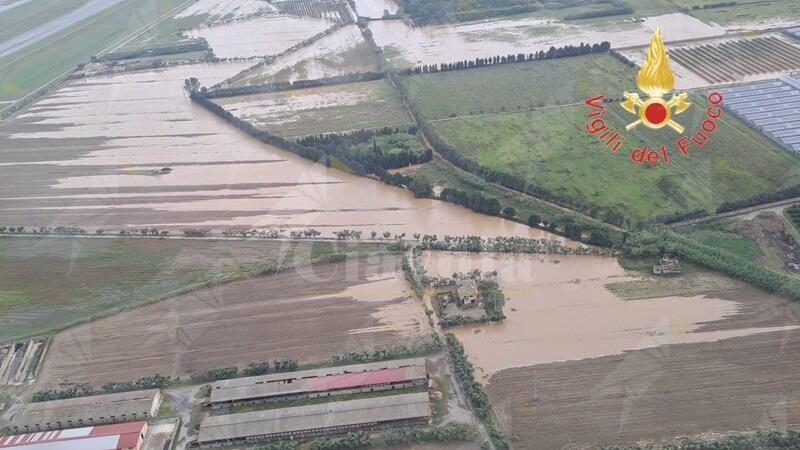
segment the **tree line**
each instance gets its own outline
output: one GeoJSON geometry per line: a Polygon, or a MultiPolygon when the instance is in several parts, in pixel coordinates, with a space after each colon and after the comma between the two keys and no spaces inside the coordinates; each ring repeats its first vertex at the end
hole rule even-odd
{"type": "MultiPolygon", "coordinates": [[[[299,139],[298,143],[305,146],[322,149],[331,154],[344,157],[361,163],[367,173],[375,174],[378,168],[386,170],[399,168],[430,161],[432,157],[432,151],[423,147],[416,135],[418,129],[413,126],[404,129],[386,127],[375,130],[361,130],[344,133],[333,133],[309,136],[299,139]]],[[[405,185],[409,180],[403,179],[405,185]]]]}
{"type": "Polygon", "coordinates": [[[503,55],[498,55],[491,57],[477,58],[474,60],[467,60],[445,63],[446,62],[426,65],[419,65],[413,68],[408,68],[401,71],[404,75],[442,72],[447,71],[469,69],[475,68],[535,61],[555,59],[578,56],[595,53],[604,53],[609,51],[611,47],[610,42],[604,41],[600,43],[591,44],[581,43],[577,46],[568,44],[558,48],[551,46],[548,51],[541,50],[537,52],[527,54],[523,53],[503,55]]]}
{"type": "Polygon", "coordinates": [[[719,206],[716,210],[717,213],[721,213],[772,202],[800,196],[800,184],[795,185],[772,192],[766,192],[744,199],[736,201],[726,201],[719,205],[719,206]]]}
{"type": "Polygon", "coordinates": [[[298,80],[291,82],[281,82],[250,85],[234,87],[206,89],[202,91],[205,98],[217,98],[268,93],[296,89],[302,89],[342,84],[365,81],[372,81],[381,79],[385,77],[384,72],[363,72],[309,80],[298,80]]]}
{"type": "Polygon", "coordinates": [[[269,373],[291,372],[297,370],[298,364],[296,360],[286,359],[274,359],[271,368],[269,362],[265,361],[255,361],[251,362],[240,372],[237,366],[215,368],[193,372],[190,376],[190,379],[195,382],[208,382],[234,378],[241,376],[250,376],[263,375],[269,373]]]}
{"type": "MultiPolygon", "coordinates": [[[[595,206],[561,193],[555,193],[543,187],[534,185],[522,178],[508,173],[484,167],[463,155],[443,139],[436,129],[429,123],[414,101],[406,85],[400,80],[398,75],[390,72],[389,77],[398,90],[403,101],[408,107],[419,129],[436,151],[452,164],[489,182],[547,201],[580,211],[589,216],[603,214],[616,221],[624,222],[624,216],[617,214],[604,214],[609,211],[601,211],[595,206]]],[[[487,197],[479,193],[468,193],[454,189],[445,192],[446,188],[439,197],[460,204],[476,211],[498,216],[502,211],[497,200],[487,197]]],[[[621,243],[625,236],[605,224],[582,220],[580,225],[582,230],[580,235],[571,236],[573,239],[588,242],[583,236],[585,232],[591,236],[596,236],[595,242],[603,242],[605,246],[621,243]]],[[[551,230],[558,230],[557,224],[551,224],[551,230]]]]}
{"type": "Polygon", "coordinates": [[[330,360],[332,364],[337,365],[376,362],[388,360],[415,357],[428,355],[437,352],[441,348],[438,335],[432,332],[431,339],[419,339],[408,344],[404,345],[397,345],[381,349],[354,351],[346,352],[332,356],[330,360]]]}
{"type": "Polygon", "coordinates": [[[132,391],[158,388],[163,389],[169,386],[171,382],[171,378],[156,374],[155,375],[142,377],[134,381],[126,382],[112,382],[102,385],[99,390],[87,384],[72,386],[57,390],[53,389],[34,392],[32,396],[32,402],[39,402],[71,398],[83,397],[97,395],[132,391]]]}
{"type": "Polygon", "coordinates": [[[455,369],[457,379],[468,398],[476,414],[484,423],[490,435],[492,442],[497,450],[509,450],[510,446],[505,436],[495,425],[492,417],[490,401],[485,389],[475,378],[473,365],[468,359],[463,346],[454,334],[448,332],[445,335],[449,355],[455,369]]]}
{"type": "Polygon", "coordinates": [[[623,249],[626,254],[634,257],[662,255],[666,250],[675,251],[682,258],[692,262],[724,273],[735,278],[763,289],[783,295],[793,300],[800,300],[800,280],[790,275],[778,272],[735,255],[719,247],[706,245],[679,234],[663,225],[657,225],[631,235],[623,249]]]}

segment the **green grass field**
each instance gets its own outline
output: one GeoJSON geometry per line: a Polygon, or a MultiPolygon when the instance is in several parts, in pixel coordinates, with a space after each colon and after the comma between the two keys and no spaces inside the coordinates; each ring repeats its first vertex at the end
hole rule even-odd
{"type": "Polygon", "coordinates": [[[583,102],[585,98],[602,93],[618,96],[626,89],[631,90],[636,71],[626,66],[608,54],[585,56],[473,69],[403,77],[401,78],[423,115],[430,120],[451,117],[523,110],[539,107],[583,102]]]}
{"type": "Polygon", "coordinates": [[[516,210],[518,220],[525,221],[532,213],[541,217],[544,222],[552,222],[563,213],[563,211],[536,199],[518,194],[487,182],[477,176],[462,172],[444,162],[436,160],[430,162],[417,167],[412,176],[430,182],[433,186],[448,187],[469,192],[480,192],[484,195],[496,198],[504,208],[510,206],[516,210]]]}
{"type": "Polygon", "coordinates": [[[385,245],[377,243],[334,243],[328,242],[240,241],[64,238],[16,238],[0,238],[0,269],[4,281],[0,290],[0,343],[13,339],[50,333],[76,323],[141,304],[169,297],[194,287],[255,275],[281,267],[289,267],[305,264],[336,253],[363,254],[384,250],[385,245]]]}
{"type": "MultiPolygon", "coordinates": [[[[584,131],[590,109],[582,101],[599,93],[618,98],[624,90],[633,90],[634,71],[609,55],[590,55],[548,61],[403,77],[417,106],[444,139],[466,156],[484,166],[515,175],[553,192],[562,193],[607,211],[617,210],[634,222],[643,222],[656,216],[701,208],[712,211],[723,202],[741,199],[800,183],[800,162],[766,138],[734,117],[724,116],[710,143],[684,157],[675,147],[676,133],[670,129],[652,130],[641,127],[629,133],[622,148],[615,153],[584,131]],[[642,145],[658,149],[662,143],[669,143],[672,149],[670,164],[653,167],[630,162],[630,151],[642,145]]],[[[622,131],[633,117],[614,102],[608,105],[606,120],[610,126],[622,131]]],[[[704,108],[696,106],[677,118],[691,134],[705,118],[704,108]]],[[[705,104],[706,100],[696,96],[692,100],[699,105],[705,104]]]]}
{"type": "Polygon", "coordinates": [[[394,89],[387,80],[377,80],[304,89],[296,89],[273,93],[221,98],[213,100],[238,117],[272,133],[287,138],[295,138],[309,135],[333,132],[340,132],[387,127],[404,127],[412,124],[412,120],[394,89]]]}
{"type": "MultiPolygon", "coordinates": [[[[105,49],[112,44],[120,41],[173,9],[179,4],[178,0],[127,0],[108,8],[56,34],[0,59],[0,101],[16,100],[34,91],[105,49]]],[[[55,2],[46,2],[49,6],[55,2]]]]}
{"type": "Polygon", "coordinates": [[[739,0],[736,5],[712,8],[703,8],[703,6],[722,3],[727,3],[714,0],[674,0],[675,4],[688,10],[688,13],[703,21],[717,23],[722,25],[741,24],[754,24],[760,21],[774,21],[780,19],[786,21],[795,21],[800,20],[800,2],[793,0],[739,0]]]}
{"type": "Polygon", "coordinates": [[[4,11],[0,15],[0,42],[4,42],[21,34],[44,24],[51,20],[69,13],[86,3],[87,0],[60,0],[56,2],[48,0],[34,0],[4,11]]]}
{"type": "MultiPolygon", "coordinates": [[[[645,144],[650,148],[659,148],[660,143],[673,141],[672,130],[642,130],[632,133],[618,153],[614,153],[583,131],[588,108],[584,106],[570,106],[523,113],[513,113],[438,122],[434,125],[444,138],[465,155],[484,166],[512,173],[555,192],[560,192],[605,209],[617,209],[637,223],[660,215],[702,208],[712,211],[724,201],[734,201],[800,183],[800,162],[736,118],[724,117],[713,140],[686,158],[673,148],[670,163],[652,167],[646,164],[637,164],[630,161],[630,150],[645,144]]],[[[620,128],[630,121],[629,115],[616,105],[609,108],[613,116],[609,119],[620,128]]],[[[682,119],[688,129],[695,129],[702,117],[696,114],[682,119]]]]}

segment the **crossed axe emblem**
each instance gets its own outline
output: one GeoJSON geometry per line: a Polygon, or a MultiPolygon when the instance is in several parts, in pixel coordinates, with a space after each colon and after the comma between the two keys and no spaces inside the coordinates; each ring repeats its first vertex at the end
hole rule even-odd
{"type": "Polygon", "coordinates": [[[669,101],[665,101],[660,97],[651,97],[646,100],[642,100],[638,93],[634,93],[624,92],[625,101],[621,103],[621,106],[630,113],[639,115],[639,119],[627,125],[626,128],[629,131],[642,124],[650,128],[657,129],[668,126],[679,133],[683,133],[685,129],[684,127],[672,119],[672,116],[680,114],[688,109],[692,104],[686,101],[688,94],[684,93],[674,94],[669,101]]]}

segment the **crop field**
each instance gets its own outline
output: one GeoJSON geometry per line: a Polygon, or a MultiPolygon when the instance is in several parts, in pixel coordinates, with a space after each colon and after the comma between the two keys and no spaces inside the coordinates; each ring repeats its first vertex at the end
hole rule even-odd
{"type": "Polygon", "coordinates": [[[55,337],[40,377],[40,386],[51,386],[67,382],[86,382],[96,385],[159,373],[163,375],[185,375],[198,370],[246,363],[254,360],[295,359],[301,364],[325,362],[335,354],[409,344],[430,337],[430,328],[419,301],[411,297],[399,272],[400,256],[388,256],[381,258],[353,258],[341,263],[322,264],[262,277],[257,277],[200,290],[66,330],[55,337]]]}
{"type": "Polygon", "coordinates": [[[564,20],[571,20],[594,19],[609,20],[630,17],[638,17],[678,12],[678,8],[666,0],[608,0],[604,1],[584,0],[568,0],[564,1],[554,0],[540,0],[536,3],[542,9],[536,14],[550,16],[564,20]]]}
{"type": "Polygon", "coordinates": [[[253,58],[277,55],[311,38],[335,25],[334,21],[304,16],[269,15],[248,20],[227,22],[190,30],[185,34],[196,39],[201,38],[206,40],[216,56],[220,58],[253,58]],[[237,35],[237,39],[230,38],[237,35]]]}
{"type": "Polygon", "coordinates": [[[268,14],[275,13],[277,9],[269,3],[259,0],[196,0],[176,14],[165,19],[133,40],[120,47],[119,51],[125,51],[137,49],[168,46],[187,41],[186,31],[195,27],[212,25],[219,22],[233,20],[241,20],[268,14]]]}
{"type": "MultiPolygon", "coordinates": [[[[800,163],[773,142],[734,117],[724,116],[714,139],[689,157],[673,154],[669,165],[651,168],[637,165],[629,161],[629,151],[643,144],[659,149],[659,143],[675,141],[672,131],[635,132],[625,141],[624,152],[612,153],[583,131],[586,121],[585,99],[601,92],[613,97],[631,88],[634,72],[606,54],[548,61],[403,77],[415,103],[444,139],[464,155],[484,166],[511,173],[554,192],[559,192],[606,210],[617,210],[636,223],[659,215],[700,208],[712,210],[725,201],[745,198],[800,182],[800,163]]],[[[704,117],[700,108],[682,118],[687,130],[696,129],[704,117]]],[[[608,107],[613,123],[629,123],[627,115],[617,104],[608,107]]]]}
{"type": "Polygon", "coordinates": [[[790,0],[742,0],[734,2],[721,2],[714,0],[674,0],[674,4],[682,8],[688,9],[688,13],[702,20],[728,26],[743,25],[765,25],[776,24],[784,21],[791,23],[800,17],[800,4],[790,0]]]}
{"type": "Polygon", "coordinates": [[[349,8],[346,2],[342,0],[336,1],[308,0],[286,0],[284,1],[277,1],[273,3],[278,10],[285,14],[306,16],[325,19],[337,22],[352,22],[353,18],[349,8]]]}
{"type": "MultiPolygon", "coordinates": [[[[505,370],[493,375],[489,384],[490,398],[506,430],[523,442],[550,448],[567,446],[584,447],[633,443],[643,439],[658,441],[693,434],[747,430],[760,427],[779,428],[800,421],[800,410],[792,406],[791,399],[800,386],[795,376],[800,355],[800,332],[795,328],[704,343],[676,344],[667,339],[661,347],[627,351],[618,355],[505,370]],[[534,382],[538,384],[538,397],[533,398],[534,382]]],[[[800,322],[800,308],[780,298],[747,288],[722,293],[722,298],[741,302],[746,313],[704,326],[701,330],[708,332],[727,330],[737,327],[796,327],[800,322]]],[[[520,449],[536,448],[525,443],[520,449]]]]}
{"type": "MultiPolygon", "coordinates": [[[[516,449],[561,448],[586,448],[630,444],[644,439],[656,441],[692,434],[784,426],[800,421],[800,411],[790,403],[800,384],[795,375],[800,366],[800,304],[758,290],[714,272],[686,264],[680,277],[659,277],[619,266],[615,258],[432,252],[423,253],[423,264],[431,276],[475,269],[498,272],[498,282],[507,298],[503,325],[471,325],[454,329],[479,377],[486,383],[496,419],[516,449]]],[[[635,262],[648,271],[648,261],[635,262]]]]}
{"type": "Polygon", "coordinates": [[[746,80],[753,76],[793,71],[800,69],[800,47],[782,36],[774,35],[765,35],[747,39],[726,40],[674,48],[669,52],[672,59],[712,83],[727,83],[746,80]]]}
{"type": "Polygon", "coordinates": [[[240,86],[325,78],[353,73],[375,71],[377,64],[376,56],[370,46],[364,39],[356,25],[347,25],[321,38],[312,44],[285,55],[269,63],[257,66],[234,77],[226,82],[226,86],[240,86]]]}
{"type": "Polygon", "coordinates": [[[0,268],[7,277],[0,292],[0,342],[49,333],[75,323],[176,294],[190,288],[210,283],[250,276],[281,267],[299,265],[337,253],[363,253],[381,250],[381,244],[333,244],[325,242],[287,242],[189,241],[140,239],[42,238],[0,238],[0,268]]]}
{"type": "Polygon", "coordinates": [[[636,72],[608,54],[575,57],[504,65],[474,69],[401,77],[402,81],[407,87],[420,111],[430,120],[473,115],[508,112],[558,105],[581,103],[587,98],[602,93],[620,93],[629,87],[636,72]]]}
{"type": "Polygon", "coordinates": [[[312,88],[290,90],[274,93],[262,94],[215,99],[215,101],[238,117],[282,137],[299,137],[316,134],[386,127],[398,127],[411,125],[411,120],[389,82],[385,80],[378,80],[312,88]]]}

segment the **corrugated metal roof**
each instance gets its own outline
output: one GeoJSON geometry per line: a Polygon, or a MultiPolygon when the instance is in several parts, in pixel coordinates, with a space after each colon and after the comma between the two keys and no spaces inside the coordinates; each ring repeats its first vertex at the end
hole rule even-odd
{"type": "Polygon", "coordinates": [[[114,450],[134,447],[146,426],[146,422],[141,421],[122,424],[95,426],[24,434],[8,436],[0,436],[0,448],[12,448],[16,450],[114,450]]]}
{"type": "Polygon", "coordinates": [[[149,414],[159,390],[157,389],[144,390],[91,396],[42,402],[36,402],[23,405],[15,414],[10,425],[21,427],[28,426],[32,427],[49,423],[64,422],[70,420],[76,423],[80,420],[87,421],[91,418],[97,419],[101,416],[107,418],[114,416],[120,421],[122,415],[126,415],[127,420],[135,419],[131,416],[136,412],[137,418],[144,418],[144,414],[149,414]]]}
{"type": "Polygon", "coordinates": [[[280,433],[295,432],[312,429],[396,421],[402,420],[430,418],[431,412],[427,393],[416,393],[328,403],[288,408],[280,408],[254,412],[213,416],[208,417],[202,422],[199,433],[199,442],[204,443],[280,433]]]}
{"type": "Polygon", "coordinates": [[[310,393],[375,385],[425,379],[428,375],[424,364],[414,366],[349,373],[343,373],[319,377],[294,379],[290,382],[276,382],[253,384],[245,386],[212,390],[210,399],[212,403],[226,402],[259,398],[279,397],[296,394],[310,393]]]}
{"type": "Polygon", "coordinates": [[[324,368],[272,374],[259,376],[238,378],[214,382],[209,384],[212,390],[246,386],[257,384],[277,382],[287,380],[309,378],[348,373],[355,373],[368,371],[413,366],[425,366],[425,358],[410,358],[408,359],[402,359],[360,364],[330,367],[324,368]]]}

